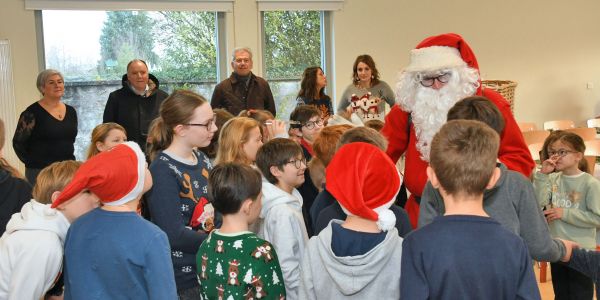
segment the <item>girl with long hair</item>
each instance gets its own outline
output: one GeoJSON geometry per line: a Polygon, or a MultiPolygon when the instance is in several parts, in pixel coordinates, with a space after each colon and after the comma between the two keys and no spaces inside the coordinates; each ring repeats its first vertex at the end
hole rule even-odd
{"type": "MultiPolygon", "coordinates": [[[[543,210],[551,233],[553,237],[574,241],[579,244],[582,249],[596,250],[596,235],[597,229],[600,225],[600,181],[586,172],[588,170],[586,161],[584,157],[585,144],[581,137],[573,133],[559,130],[554,132],[545,140],[541,154],[542,166],[539,172],[534,173],[534,186],[538,201],[543,210]]],[[[551,263],[552,285],[557,299],[593,299],[593,281],[581,273],[570,268],[560,263],[551,263]]]]}
{"type": "Polygon", "coordinates": [[[195,149],[208,146],[217,130],[215,116],[210,105],[205,98],[191,91],[177,90],[170,95],[161,105],[158,118],[153,121],[149,133],[150,145],[148,150],[151,161],[150,170],[154,183],[152,188],[147,195],[147,203],[151,220],[166,233],[169,239],[179,299],[200,299],[195,260],[197,250],[208,234],[215,226],[214,208],[207,198],[208,174],[212,167],[207,155],[195,149]]]}
{"type": "Polygon", "coordinates": [[[344,91],[337,108],[337,112],[344,111],[350,107],[364,122],[370,119],[377,119],[383,121],[385,116],[385,102],[391,107],[395,104],[395,97],[394,93],[388,84],[381,80],[379,72],[372,57],[366,53],[357,57],[353,65],[352,82],[344,91]]]}
{"type": "Polygon", "coordinates": [[[219,140],[219,144],[215,164],[220,164],[232,162],[250,165],[254,165],[256,158],[256,154],[258,150],[263,144],[261,130],[259,122],[253,119],[245,117],[237,117],[228,121],[221,130],[219,140]]]}
{"type": "Polygon", "coordinates": [[[325,88],[327,85],[327,80],[325,75],[320,67],[316,66],[312,67],[306,68],[302,76],[301,87],[297,97],[297,105],[301,105],[306,104],[315,106],[321,113],[324,120],[328,120],[330,116],[334,115],[331,99],[328,95],[325,94],[325,88]]]}

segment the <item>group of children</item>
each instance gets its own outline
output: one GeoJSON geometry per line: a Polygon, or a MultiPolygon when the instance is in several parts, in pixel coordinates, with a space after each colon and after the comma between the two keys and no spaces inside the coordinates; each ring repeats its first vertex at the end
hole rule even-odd
{"type": "MultiPolygon", "coordinates": [[[[175,91],[161,106],[160,115],[150,126],[148,159],[136,143],[126,142],[126,132],[117,124],[102,124],[94,130],[87,162],[66,161],[52,164],[40,173],[31,199],[11,218],[0,242],[0,299],[29,299],[61,294],[64,279],[64,299],[363,299],[368,298],[401,299],[540,299],[531,264],[531,257],[551,261],[571,261],[568,265],[598,280],[600,267],[598,254],[573,248],[573,240],[586,250],[595,248],[595,228],[600,225],[600,202],[595,198],[600,188],[598,181],[580,169],[585,146],[581,138],[565,132],[553,132],[544,146],[542,169],[534,175],[534,185],[496,161],[503,120],[491,102],[478,96],[462,100],[449,112],[448,121],[433,138],[428,176],[430,180],[423,194],[420,228],[411,233],[406,213],[394,204],[402,181],[394,162],[385,154],[386,140],[374,129],[344,125],[325,127],[319,110],[303,104],[292,113],[287,133],[284,123],[248,110],[222,124],[204,97],[188,91],[175,91]],[[198,149],[210,149],[211,157],[198,149]]],[[[552,264],[553,282],[558,295],[587,295],[587,277],[576,277],[564,263],[552,264]]]]}

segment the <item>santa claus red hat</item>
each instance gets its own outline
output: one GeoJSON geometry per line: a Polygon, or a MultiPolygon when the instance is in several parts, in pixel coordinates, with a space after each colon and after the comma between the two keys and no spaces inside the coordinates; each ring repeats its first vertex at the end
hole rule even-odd
{"type": "Polygon", "coordinates": [[[453,33],[448,33],[430,37],[428,37],[416,46],[416,49],[411,50],[409,66],[404,70],[410,72],[421,72],[434,71],[446,68],[450,68],[464,66],[468,66],[475,69],[479,69],[476,58],[472,50],[466,42],[460,35],[453,33]]]}
{"type": "Polygon", "coordinates": [[[399,174],[394,164],[388,156],[376,146],[367,143],[357,142],[343,145],[334,156],[327,168],[326,175],[327,189],[340,204],[347,214],[357,216],[377,222],[378,227],[382,230],[387,231],[395,226],[395,215],[388,208],[393,204],[400,187],[400,181],[399,174]]]}
{"type": "Polygon", "coordinates": [[[88,190],[98,196],[105,205],[120,205],[134,200],[140,196],[143,190],[144,184],[146,165],[145,157],[138,144],[134,142],[126,142],[115,147],[110,150],[101,153],[87,160],[78,170],[75,174],[72,181],[67,185],[56,200],[52,204],[52,208],[55,208],[61,204],[69,200],[84,190],[88,190]]]}

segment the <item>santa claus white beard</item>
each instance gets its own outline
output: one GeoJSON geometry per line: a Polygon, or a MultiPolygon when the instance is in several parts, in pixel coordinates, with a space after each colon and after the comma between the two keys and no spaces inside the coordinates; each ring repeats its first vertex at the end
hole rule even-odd
{"type": "Polygon", "coordinates": [[[423,160],[429,162],[431,142],[433,137],[446,122],[449,109],[453,107],[456,102],[466,97],[474,95],[478,86],[478,74],[476,70],[466,67],[455,70],[451,70],[452,75],[450,81],[438,90],[428,87],[422,86],[417,78],[416,74],[403,73],[397,86],[398,104],[406,111],[411,113],[413,126],[414,126],[417,138],[416,146],[423,160]]]}

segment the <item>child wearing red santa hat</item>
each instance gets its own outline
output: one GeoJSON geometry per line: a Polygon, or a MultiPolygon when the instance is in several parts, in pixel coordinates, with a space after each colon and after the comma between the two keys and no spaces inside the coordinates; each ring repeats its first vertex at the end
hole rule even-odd
{"type": "Polygon", "coordinates": [[[376,146],[367,143],[357,142],[342,146],[327,167],[326,178],[328,190],[340,204],[348,216],[345,221],[333,220],[318,236],[312,237],[307,246],[301,268],[300,299],[336,299],[348,297],[359,299],[398,299],[400,294],[400,272],[402,240],[395,227],[395,216],[389,208],[393,203],[400,187],[400,179],[397,169],[388,156],[376,146]]]}
{"type": "Polygon", "coordinates": [[[148,170],[144,154],[135,142],[127,142],[91,158],[82,165],[70,183],[53,203],[51,207],[57,207],[78,193],[85,192],[95,194],[104,205],[82,216],[72,224],[67,234],[65,245],[65,299],[85,299],[89,298],[108,299],[124,298],[133,299],[177,299],[174,275],[170,258],[170,249],[166,234],[153,224],[140,217],[136,212],[140,198],[152,185],[152,178],[148,170]]]}

